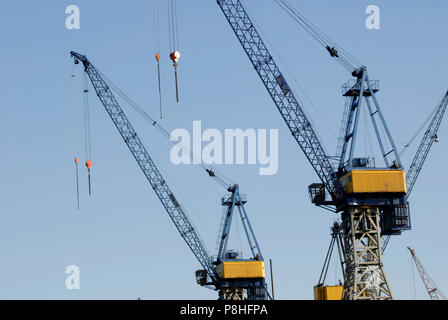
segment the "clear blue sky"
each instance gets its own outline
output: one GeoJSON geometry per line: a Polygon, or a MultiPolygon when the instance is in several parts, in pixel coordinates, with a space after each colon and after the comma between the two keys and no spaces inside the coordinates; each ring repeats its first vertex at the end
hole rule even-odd
{"type": "MultiPolygon", "coordinates": [[[[217,294],[195,284],[194,273],[200,266],[179,235],[94,94],[90,96],[92,130],[93,195],[88,198],[85,167],[81,167],[81,210],[76,210],[73,154],[77,154],[84,163],[83,128],[81,121],[81,69],[77,68],[76,96],[77,110],[73,110],[70,49],[83,53],[115,83],[154,116],[158,116],[152,1],[19,1],[3,0],[0,4],[1,51],[0,104],[2,109],[0,173],[0,299],[215,299],[217,294]],[[71,4],[79,5],[81,12],[81,30],[65,29],[65,7],[71,4]],[[65,267],[72,264],[79,265],[81,272],[81,290],[65,289],[65,267]]],[[[174,102],[173,69],[168,59],[168,31],[166,7],[161,6],[162,73],[165,114],[163,125],[168,128],[191,128],[193,120],[201,120],[204,128],[279,128],[279,170],[275,176],[260,176],[255,165],[224,165],[219,168],[239,183],[248,200],[247,208],[265,257],[274,260],[277,299],[312,299],[312,287],[316,284],[330,238],[329,229],[336,216],[310,205],[306,187],[318,178],[291,136],[214,0],[180,1],[178,11],[181,59],[179,70],[181,103],[174,102]]],[[[293,1],[302,12],[338,43],[369,67],[371,79],[381,79],[380,101],[397,144],[402,147],[421,124],[447,89],[448,57],[446,13],[448,2],[439,0],[417,1],[354,0],[340,1],[320,0],[316,1],[293,1]],[[381,30],[371,32],[364,27],[365,9],[371,3],[381,8],[381,30]]],[[[385,267],[397,299],[413,299],[411,258],[405,246],[414,247],[432,277],[443,290],[448,291],[446,237],[448,199],[445,188],[448,127],[445,120],[440,129],[440,143],[435,145],[413,192],[411,203],[413,230],[392,239],[384,256],[385,267]]],[[[272,1],[245,0],[248,10],[328,124],[331,131],[313,108],[304,101],[330,154],[335,150],[336,138],[330,131],[338,132],[344,102],[339,88],[350,76],[337,64],[305,33],[290,21],[272,1]]],[[[170,145],[152,128],[127,107],[129,117],[150,151],[181,193],[183,201],[212,254],[221,213],[220,198],[225,191],[194,166],[173,166],[169,160],[170,145]]],[[[421,279],[415,274],[417,298],[427,299],[421,279]]],[[[330,283],[337,279],[334,263],[329,276],[330,283]]],[[[416,146],[402,160],[408,166],[416,146]]]]}

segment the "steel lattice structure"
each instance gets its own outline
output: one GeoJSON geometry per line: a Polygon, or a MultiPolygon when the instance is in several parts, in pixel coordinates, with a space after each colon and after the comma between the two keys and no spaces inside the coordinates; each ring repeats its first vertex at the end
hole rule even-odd
{"type": "MultiPolygon", "coordinates": [[[[411,228],[407,199],[405,177],[400,157],[385,120],[375,94],[378,90],[376,81],[369,80],[366,67],[358,66],[350,71],[355,78],[343,94],[349,98],[345,112],[343,125],[341,127],[342,136],[338,148],[339,164],[336,172],[308,117],[292,91],[242,4],[241,0],[216,0],[219,6],[289,129],[323,184],[313,184],[309,186],[310,197],[316,205],[341,213],[345,242],[344,246],[346,261],[344,299],[392,299],[393,297],[384,269],[382,259],[381,236],[390,236],[411,228]],[[348,195],[345,186],[347,179],[352,179],[351,173],[356,170],[368,169],[363,158],[354,158],[354,154],[360,109],[365,100],[385,164],[385,168],[378,168],[389,174],[402,174],[402,185],[398,191],[388,191],[389,185],[384,183],[386,190],[368,193],[350,191],[348,195]],[[331,199],[326,198],[325,189],[329,192],[331,199]],[[384,130],[387,139],[382,139],[381,134],[384,130]]],[[[415,162],[411,167],[411,174],[417,176],[429,150],[431,141],[424,139],[422,151],[418,152],[415,162]]],[[[331,56],[342,59],[335,48],[324,44],[331,56]]],[[[284,9],[292,10],[291,6],[281,0],[284,9]]],[[[432,126],[437,130],[440,123],[432,126]]],[[[439,120],[443,115],[444,109],[440,114],[439,120]]],[[[412,189],[414,177],[409,188],[412,189]]],[[[430,138],[432,133],[427,133],[430,138]]]]}
{"type": "Polygon", "coordinates": [[[421,263],[416,254],[414,249],[411,249],[409,246],[408,249],[410,252],[417,268],[422,279],[428,294],[431,300],[440,300],[440,297],[437,289],[433,282],[425,270],[422,263],[421,263]]]}
{"type": "Polygon", "coordinates": [[[342,214],[344,233],[344,246],[347,252],[346,269],[344,282],[343,299],[348,300],[386,300],[393,299],[393,295],[387,278],[384,269],[382,258],[380,228],[380,213],[378,208],[368,208],[352,207],[342,214]]]}
{"type": "Polygon", "coordinates": [[[86,56],[72,51],[71,55],[82,62],[98,96],[109,115],[119,132],[138,164],[159,199],[184,240],[190,248],[202,266],[208,273],[215,283],[218,278],[212,263],[213,262],[204,245],[183,209],[172,192],[134,129],[108,86],[96,68],[90,62],[86,56]]]}
{"type": "Polygon", "coordinates": [[[204,269],[196,271],[196,276],[200,275],[201,280],[197,280],[199,284],[219,290],[219,298],[229,300],[240,300],[244,299],[255,300],[265,300],[270,298],[266,285],[264,277],[253,277],[230,279],[218,273],[215,266],[234,260],[225,256],[233,214],[236,207],[239,213],[253,258],[249,259],[238,259],[243,262],[254,261],[263,261],[262,254],[244,206],[245,198],[240,195],[239,186],[235,184],[227,189],[231,193],[230,200],[223,201],[222,205],[227,206],[226,213],[225,226],[221,238],[219,255],[217,261],[213,261],[206,248],[182,207],[169,187],[114,96],[108,84],[103,78],[100,73],[90,62],[85,55],[70,51],[71,55],[75,58],[75,63],[81,60],[100,100],[154,191],[182,237],[204,269]]]}
{"type": "Polygon", "coordinates": [[[321,180],[322,180],[330,194],[334,194],[335,190],[335,173],[324,148],[320,142],[316,133],[311,123],[294,95],[285,79],[244,8],[239,0],[216,0],[219,5],[254,67],[291,132],[297,142],[321,180]]]}
{"type": "Polygon", "coordinates": [[[447,91],[436,111],[425,133],[407,173],[406,178],[407,182],[408,196],[412,190],[419,174],[427,157],[432,145],[437,138],[437,133],[446,110],[448,103],[448,91],[447,91]]]}

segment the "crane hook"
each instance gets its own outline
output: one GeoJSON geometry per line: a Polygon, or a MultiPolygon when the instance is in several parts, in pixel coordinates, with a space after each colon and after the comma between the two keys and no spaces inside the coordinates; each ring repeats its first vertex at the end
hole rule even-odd
{"type": "Polygon", "coordinates": [[[178,79],[177,70],[178,62],[181,56],[179,51],[176,50],[170,54],[170,58],[173,62],[174,63],[173,65],[175,69],[175,76],[176,94],[176,101],[179,102],[178,87],[178,79]]]}
{"type": "Polygon", "coordinates": [[[88,170],[88,179],[89,191],[89,195],[91,195],[91,173],[90,175],[91,171],[92,161],[90,160],[88,160],[85,164],[88,170]]]}
{"type": "Polygon", "coordinates": [[[156,53],[155,57],[156,57],[157,62],[158,76],[158,81],[159,97],[159,101],[160,115],[160,119],[162,119],[162,104],[161,87],[161,82],[160,65],[160,57],[161,57],[160,53],[156,53]]]}

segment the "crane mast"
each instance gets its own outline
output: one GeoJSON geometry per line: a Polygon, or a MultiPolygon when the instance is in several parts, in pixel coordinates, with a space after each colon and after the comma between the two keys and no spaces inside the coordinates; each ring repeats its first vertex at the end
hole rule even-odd
{"type": "Polygon", "coordinates": [[[416,254],[414,249],[407,247],[411,254],[414,262],[417,268],[422,279],[428,294],[431,300],[440,300],[440,297],[437,289],[433,283],[431,279],[425,270],[422,264],[418,258],[416,254]]]}
{"type": "MultiPolygon", "coordinates": [[[[266,287],[264,263],[261,251],[252,228],[244,206],[246,199],[241,195],[237,183],[227,188],[231,195],[227,198],[223,198],[222,205],[226,207],[225,229],[223,231],[218,259],[214,261],[208,253],[205,246],[184,210],[169,187],[114,96],[108,84],[103,78],[100,73],[90,62],[85,55],[71,51],[70,53],[77,63],[82,62],[85,70],[89,77],[99,98],[154,191],[182,237],[204,269],[196,271],[196,279],[198,284],[207,287],[213,287],[219,291],[219,298],[225,300],[241,300],[246,298],[252,300],[264,300],[270,298],[266,287]],[[253,258],[249,259],[244,259],[233,252],[227,250],[227,243],[230,232],[231,221],[235,210],[238,210],[246,234],[253,258]]],[[[210,174],[210,170],[206,170],[210,174]]]]}

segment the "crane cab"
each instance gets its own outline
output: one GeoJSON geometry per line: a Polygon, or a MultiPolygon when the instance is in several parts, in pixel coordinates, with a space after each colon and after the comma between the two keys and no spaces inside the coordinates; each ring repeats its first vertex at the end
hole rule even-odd
{"type": "MultiPolygon", "coordinates": [[[[260,260],[235,260],[231,261],[225,261],[217,265],[215,269],[217,274],[220,279],[224,281],[245,280],[264,280],[266,276],[265,275],[265,268],[264,261],[260,260]]],[[[212,284],[209,278],[206,270],[202,269],[195,272],[196,282],[201,286],[212,284]]]]}
{"type": "Polygon", "coordinates": [[[225,261],[220,264],[216,266],[216,271],[219,277],[223,279],[265,279],[265,270],[264,261],[258,260],[234,260],[232,261],[225,261]]]}
{"type": "Polygon", "coordinates": [[[229,279],[235,280],[236,279],[265,279],[265,272],[264,261],[259,259],[258,255],[253,259],[239,259],[237,251],[230,250],[225,253],[225,260],[217,265],[215,269],[219,277],[224,280],[229,279]]]}
{"type": "Polygon", "coordinates": [[[207,272],[206,270],[200,269],[195,272],[195,275],[197,284],[201,285],[203,286],[208,284],[209,282],[207,272]]]}
{"type": "Polygon", "coordinates": [[[355,169],[346,173],[346,174],[339,178],[340,183],[346,194],[381,194],[385,195],[400,194],[406,194],[406,179],[404,170],[394,169],[375,169],[369,168],[367,169],[355,169]]]}
{"type": "Polygon", "coordinates": [[[374,206],[379,208],[381,216],[381,235],[392,235],[401,234],[402,231],[411,229],[409,210],[407,200],[407,187],[405,171],[399,168],[377,168],[360,165],[355,165],[340,176],[339,179],[340,185],[344,192],[347,201],[345,205],[354,206],[374,206]]]}

